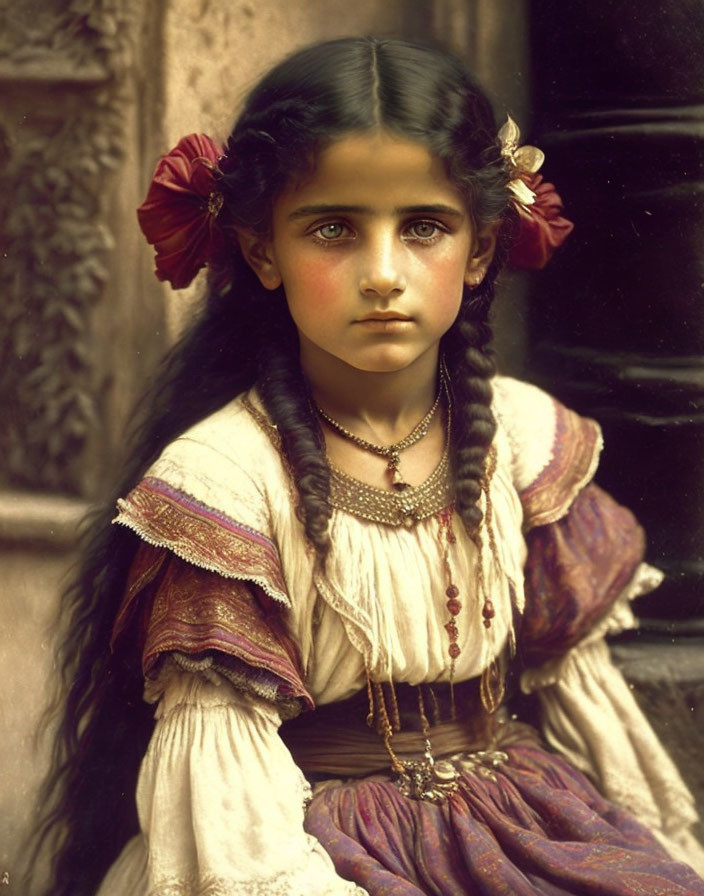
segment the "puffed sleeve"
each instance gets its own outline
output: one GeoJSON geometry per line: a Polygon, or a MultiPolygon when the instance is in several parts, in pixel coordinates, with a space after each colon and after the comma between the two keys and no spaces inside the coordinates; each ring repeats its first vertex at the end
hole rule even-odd
{"type": "Polygon", "coordinates": [[[310,788],[278,736],[280,717],[274,705],[242,693],[224,679],[182,670],[174,658],[163,665],[160,675],[150,688],[149,699],[158,700],[156,727],[140,771],[136,797],[141,833],[130,843],[104,882],[98,896],[162,896],[173,893],[179,896],[240,896],[364,896],[366,891],[338,877],[330,859],[317,840],[303,831],[304,807],[310,788]]]}
{"type": "Polygon", "coordinates": [[[514,460],[514,481],[523,505],[525,536],[528,550],[525,572],[525,609],[521,625],[519,649],[524,668],[520,684],[524,692],[538,695],[543,734],[548,743],[594,780],[606,797],[629,809],[654,831],[674,857],[688,862],[702,871],[704,855],[688,829],[697,819],[693,798],[643,715],[621,673],[613,665],[603,636],[636,626],[629,601],[659,585],[661,573],[644,563],[645,537],[634,516],[593,483],[602,438],[596,422],[578,416],[534,386],[504,379],[499,386],[500,421],[508,433],[514,460]]]}
{"type": "Polygon", "coordinates": [[[278,508],[272,504],[271,492],[285,502],[287,495],[286,475],[277,452],[238,399],[173,441],[125,498],[119,501],[115,522],[132,530],[141,541],[128,578],[125,596],[114,624],[112,642],[114,648],[127,630],[138,633],[145,677],[155,677],[162,657],[174,651],[190,656],[216,651],[235,684],[282,707],[286,701],[295,712],[297,703],[312,704],[301,678],[297,648],[288,635],[282,616],[291,604],[272,522],[278,508]]]}
{"type": "Polygon", "coordinates": [[[196,896],[219,894],[258,894],[262,896],[303,896],[314,892],[328,896],[364,896],[364,891],[339,877],[321,844],[303,830],[304,807],[310,787],[277,733],[282,719],[311,704],[299,671],[296,652],[278,618],[279,610],[269,607],[257,586],[194,567],[163,548],[142,544],[133,563],[124,603],[117,618],[114,640],[117,650],[123,638],[138,637],[143,655],[147,701],[157,704],[155,729],[139,772],[137,804],[141,833],[130,842],[104,882],[99,896],[124,896],[128,894],[196,896]]]}
{"type": "Polygon", "coordinates": [[[112,649],[120,652],[126,639],[141,652],[146,700],[156,704],[156,725],[139,773],[136,798],[141,833],[129,842],[103,882],[99,896],[308,896],[364,896],[365,891],[338,876],[324,848],[303,830],[304,804],[310,788],[278,734],[281,720],[313,706],[301,669],[298,647],[288,633],[284,617],[290,601],[272,526],[272,505],[268,491],[286,489],[278,456],[235,402],[172,443],[143,479],[119,504],[116,522],[133,530],[141,538],[113,630],[112,649]]]}

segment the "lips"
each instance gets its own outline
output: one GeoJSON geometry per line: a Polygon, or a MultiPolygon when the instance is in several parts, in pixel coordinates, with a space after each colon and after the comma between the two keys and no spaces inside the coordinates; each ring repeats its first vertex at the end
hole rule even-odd
{"type": "Polygon", "coordinates": [[[394,311],[380,311],[376,312],[373,312],[357,320],[361,323],[377,321],[381,322],[396,321],[409,321],[412,319],[408,316],[394,311]]]}

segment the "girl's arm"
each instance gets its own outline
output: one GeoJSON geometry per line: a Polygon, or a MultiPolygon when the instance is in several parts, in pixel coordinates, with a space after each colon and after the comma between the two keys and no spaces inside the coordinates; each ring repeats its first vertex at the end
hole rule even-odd
{"type": "Polygon", "coordinates": [[[277,734],[281,717],[273,704],[240,692],[222,676],[183,670],[191,661],[173,656],[165,660],[157,680],[149,685],[149,699],[158,699],[156,727],[141,768],[136,791],[141,834],[133,840],[104,883],[99,896],[130,892],[153,894],[176,893],[191,896],[215,893],[240,893],[255,896],[302,896],[313,893],[329,896],[363,896],[363,890],[339,878],[325,850],[303,829],[304,807],[310,788],[277,734]]]}
{"type": "Polygon", "coordinates": [[[645,719],[620,671],[613,666],[604,636],[636,626],[629,601],[657,586],[662,578],[658,571],[641,562],[644,535],[631,514],[591,483],[578,495],[567,514],[558,521],[532,530],[527,536],[529,552],[526,570],[526,608],[523,632],[523,658],[526,665],[521,682],[524,692],[538,695],[543,734],[550,745],[593,779],[604,795],[627,809],[649,827],[675,858],[704,868],[704,854],[688,832],[697,819],[694,803],[675,766],[645,719]]]}
{"type": "Polygon", "coordinates": [[[256,586],[197,568],[162,549],[143,544],[138,553],[117,624],[115,647],[119,651],[122,638],[140,638],[147,681],[145,699],[157,704],[155,729],[140,771],[136,797],[141,833],[131,841],[105,880],[99,895],[175,893],[196,896],[218,892],[295,896],[312,893],[333,896],[364,896],[364,891],[338,877],[329,858],[316,839],[304,832],[304,805],[309,793],[308,785],[277,733],[282,719],[311,704],[297,668],[295,651],[276,615],[256,586]]]}
{"type": "Polygon", "coordinates": [[[497,412],[512,448],[514,481],[522,501],[528,556],[525,568],[525,608],[521,628],[522,689],[538,696],[543,733],[549,744],[592,778],[606,797],[629,809],[658,835],[673,856],[703,870],[704,854],[688,830],[697,818],[692,797],[673,763],[657,739],[620,672],[613,666],[604,636],[636,625],[629,602],[660,584],[661,574],[643,562],[646,537],[634,517],[592,482],[602,442],[598,425],[569,411],[537,387],[511,380],[501,380],[497,385],[497,412]]]}

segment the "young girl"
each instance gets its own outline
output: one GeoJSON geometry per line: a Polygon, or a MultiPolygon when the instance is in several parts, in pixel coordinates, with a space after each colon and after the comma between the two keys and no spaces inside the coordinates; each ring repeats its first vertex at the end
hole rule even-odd
{"type": "Polygon", "coordinates": [[[704,894],[704,883],[691,869],[702,857],[687,828],[696,819],[689,794],[611,664],[602,636],[629,623],[626,601],[658,583],[658,573],[642,564],[643,536],[635,521],[592,483],[601,442],[597,425],[570,412],[535,387],[494,375],[488,318],[497,274],[507,257],[540,266],[569,230],[554,190],[536,175],[540,151],[519,145],[511,121],[498,134],[489,104],[456,58],[396,40],[347,39],[305,49],[280,64],[255,88],[223,150],[204,137],[187,137],[159,165],[139,222],[157,251],[157,275],[182,288],[207,263],[208,305],[171,357],[148,405],[148,424],[122,488],[116,523],[96,534],[83,577],[72,593],[72,622],[63,657],[70,688],[48,796],[54,799],[44,831],[58,833],[51,896],[149,896],[217,894],[419,896],[423,894],[704,894]],[[542,704],[542,736],[521,718],[520,688],[542,704]]]}

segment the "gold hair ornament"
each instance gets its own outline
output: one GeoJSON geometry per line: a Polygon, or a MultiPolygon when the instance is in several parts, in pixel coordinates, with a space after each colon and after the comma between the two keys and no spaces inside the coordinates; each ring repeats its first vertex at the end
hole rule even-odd
{"type": "Polygon", "coordinates": [[[516,122],[508,115],[507,120],[498,133],[498,138],[501,145],[501,154],[512,177],[507,186],[512,196],[513,201],[526,209],[536,201],[536,194],[526,183],[520,175],[531,175],[537,173],[545,161],[545,153],[537,147],[530,145],[519,146],[520,132],[516,122]]]}

